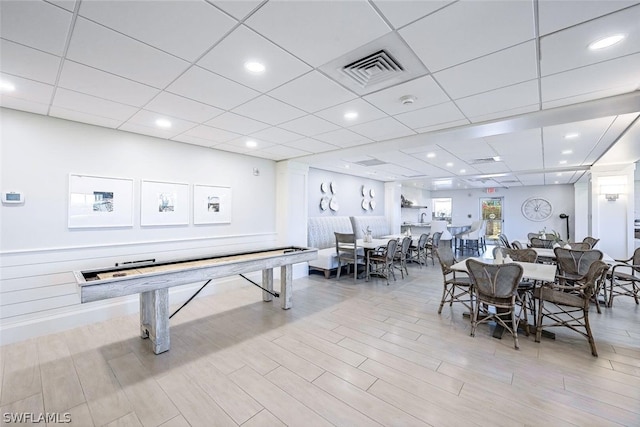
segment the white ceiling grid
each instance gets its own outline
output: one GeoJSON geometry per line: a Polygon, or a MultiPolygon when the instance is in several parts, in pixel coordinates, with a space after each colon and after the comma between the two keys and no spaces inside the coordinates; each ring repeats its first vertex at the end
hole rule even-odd
{"type": "Polygon", "coordinates": [[[640,157],[629,142],[614,155],[602,157],[635,121],[640,110],[640,3],[636,1],[544,0],[498,1],[473,0],[443,1],[341,0],[328,2],[310,1],[149,0],[137,1],[39,0],[0,0],[0,80],[14,84],[15,92],[0,92],[0,106],[279,161],[293,159],[314,167],[386,181],[400,181],[430,188],[509,186],[576,182],[598,158],[621,159],[620,150],[633,162],[640,157]],[[372,54],[374,45],[409,56],[407,67],[420,64],[418,75],[411,74],[380,89],[350,88],[332,67],[344,58],[361,58],[372,54]],[[619,33],[626,39],[606,50],[590,51],[586,46],[597,38],[619,33]],[[251,74],[243,68],[247,61],[260,61],[266,68],[263,74],[251,74]],[[354,162],[369,159],[383,160],[383,165],[363,166],[354,162]],[[171,127],[165,130],[155,125],[157,119],[171,120],[171,127]],[[499,161],[478,163],[476,160],[499,156],[499,161]],[[345,119],[346,112],[358,112],[356,119],[345,119]],[[578,133],[576,140],[565,140],[566,133],[578,133]],[[414,102],[399,101],[409,94],[414,102]]]}

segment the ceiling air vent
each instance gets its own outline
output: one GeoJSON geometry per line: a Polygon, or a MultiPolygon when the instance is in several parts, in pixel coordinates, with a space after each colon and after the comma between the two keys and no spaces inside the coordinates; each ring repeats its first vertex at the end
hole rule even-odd
{"type": "Polygon", "coordinates": [[[489,157],[485,158],[472,159],[469,163],[473,165],[482,164],[495,163],[498,161],[499,161],[497,157],[489,157]]]}
{"type": "Polygon", "coordinates": [[[371,159],[369,160],[365,160],[356,162],[354,163],[363,166],[368,166],[366,167],[372,166],[376,166],[386,164],[388,163],[377,159],[371,159]]]}
{"type": "Polygon", "coordinates": [[[342,67],[342,72],[352,79],[360,86],[364,88],[370,85],[379,83],[385,80],[396,77],[397,73],[402,73],[404,69],[401,64],[396,61],[389,53],[384,50],[379,51],[342,67]]]}

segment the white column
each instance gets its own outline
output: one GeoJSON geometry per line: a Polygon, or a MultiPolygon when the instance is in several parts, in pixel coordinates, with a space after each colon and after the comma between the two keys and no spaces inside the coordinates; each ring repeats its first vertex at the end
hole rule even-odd
{"type": "Polygon", "coordinates": [[[394,182],[385,182],[385,215],[389,224],[389,228],[392,234],[400,234],[400,226],[402,221],[401,214],[401,193],[402,189],[401,184],[394,182]]]}
{"type": "Polygon", "coordinates": [[[596,247],[614,258],[627,258],[634,252],[634,176],[635,164],[628,165],[595,166],[591,169],[592,183],[591,193],[592,201],[591,207],[592,221],[592,236],[601,239],[596,247]],[[614,200],[607,200],[605,193],[618,194],[618,198],[614,200]]]}
{"type": "MultiPolygon", "coordinates": [[[[278,244],[282,246],[307,246],[308,194],[308,165],[293,161],[283,161],[276,164],[276,230],[278,234],[278,244]]],[[[305,276],[309,273],[306,262],[294,266],[293,277],[300,277],[305,276]]]]}
{"type": "Polygon", "coordinates": [[[590,199],[589,182],[580,182],[574,184],[574,218],[569,218],[571,241],[582,241],[587,236],[591,236],[590,227],[590,218],[591,210],[589,209],[590,203],[590,199]]]}

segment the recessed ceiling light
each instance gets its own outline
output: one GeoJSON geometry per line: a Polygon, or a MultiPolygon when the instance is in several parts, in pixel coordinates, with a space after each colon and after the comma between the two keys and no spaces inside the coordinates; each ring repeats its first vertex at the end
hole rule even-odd
{"type": "Polygon", "coordinates": [[[245,69],[253,73],[260,73],[264,72],[266,68],[265,65],[259,62],[251,61],[249,61],[244,64],[245,69]]]}
{"type": "Polygon", "coordinates": [[[452,167],[453,165],[453,163],[451,162],[449,162],[447,163],[446,164],[447,167],[452,167]]]}
{"type": "Polygon", "coordinates": [[[460,171],[459,172],[463,174],[467,172],[466,171],[465,169],[460,169],[460,171]]]}
{"type": "Polygon", "coordinates": [[[165,128],[169,128],[173,125],[172,124],[169,120],[165,119],[157,119],[155,122],[155,123],[158,127],[165,128]]]}
{"type": "Polygon", "coordinates": [[[345,164],[344,166],[347,170],[348,168],[349,170],[350,166],[349,164],[345,164]]]}
{"type": "Polygon", "coordinates": [[[560,163],[558,164],[567,164],[567,160],[562,160],[558,162],[560,163]]]}
{"type": "Polygon", "coordinates": [[[556,177],[557,176],[562,176],[562,173],[557,173],[556,177]]]}
{"type": "Polygon", "coordinates": [[[0,91],[7,92],[11,92],[15,90],[15,86],[11,83],[6,81],[0,81],[0,91]]]}
{"type": "Polygon", "coordinates": [[[250,148],[253,148],[258,146],[257,142],[252,140],[248,140],[245,145],[250,148]]]}
{"type": "Polygon", "coordinates": [[[432,152],[428,153],[426,155],[427,158],[435,158],[436,156],[436,154],[432,152]]]}
{"type": "Polygon", "coordinates": [[[348,120],[353,120],[357,118],[358,117],[358,113],[353,111],[351,111],[344,114],[344,118],[348,120]]]}
{"type": "Polygon", "coordinates": [[[494,161],[498,162],[502,161],[501,157],[499,156],[494,156],[493,159],[494,161]]]}
{"type": "Polygon", "coordinates": [[[559,184],[559,181],[554,181],[554,184],[559,184]]]}
{"type": "Polygon", "coordinates": [[[573,151],[569,149],[568,150],[564,150],[560,153],[564,155],[572,154],[573,152],[573,151]]]}
{"type": "Polygon", "coordinates": [[[568,133],[564,135],[565,140],[566,139],[574,139],[579,137],[581,135],[578,133],[568,133]]]}
{"type": "Polygon", "coordinates": [[[624,39],[626,35],[620,34],[615,34],[617,35],[608,36],[604,38],[595,41],[589,44],[589,50],[598,50],[606,48],[614,45],[618,43],[624,39]]]}

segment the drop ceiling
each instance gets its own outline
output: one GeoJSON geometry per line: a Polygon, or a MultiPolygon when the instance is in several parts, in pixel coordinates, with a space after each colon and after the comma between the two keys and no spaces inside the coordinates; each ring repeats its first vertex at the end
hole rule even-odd
{"type": "Polygon", "coordinates": [[[637,137],[640,99],[640,3],[632,1],[382,1],[207,1],[201,0],[173,1],[1,0],[0,5],[0,79],[16,89],[0,93],[0,106],[8,108],[274,160],[296,160],[321,169],[433,189],[560,184],[572,183],[584,178],[592,164],[610,159],[632,162],[640,159],[637,137]],[[591,42],[611,34],[625,34],[623,42],[595,52],[586,48],[591,42]],[[266,68],[260,75],[245,70],[247,61],[260,62],[266,68]],[[625,148],[605,157],[627,135],[625,148]],[[170,129],[156,126],[158,118],[171,121],[170,129]],[[357,117],[345,118],[346,112],[357,113],[357,117]]]}

